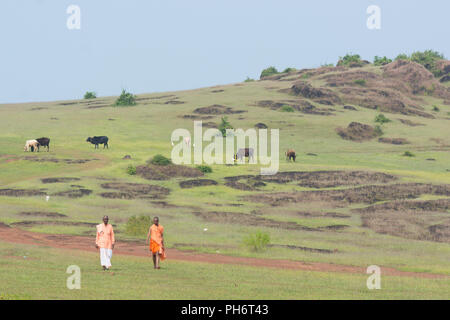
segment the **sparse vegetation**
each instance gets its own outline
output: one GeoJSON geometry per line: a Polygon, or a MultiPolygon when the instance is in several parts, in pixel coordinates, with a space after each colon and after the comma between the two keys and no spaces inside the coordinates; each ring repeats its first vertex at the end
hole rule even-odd
{"type": "Polygon", "coordinates": [[[343,57],[340,57],[338,62],[337,65],[338,66],[349,66],[362,65],[362,61],[361,58],[359,54],[347,54],[343,57]]]}
{"type": "Polygon", "coordinates": [[[117,106],[131,106],[136,105],[136,96],[131,93],[128,92],[124,89],[123,89],[121,94],[114,104],[117,106]]]}
{"type": "Polygon", "coordinates": [[[212,168],[210,166],[204,165],[198,165],[200,166],[195,167],[199,170],[204,173],[212,173],[212,168]]]}
{"type": "Polygon", "coordinates": [[[384,133],[381,127],[382,126],[376,125],[374,128],[374,132],[376,136],[382,136],[384,133]]]}
{"type": "Polygon", "coordinates": [[[127,173],[130,175],[136,175],[136,167],[132,165],[129,165],[127,168],[127,173]]]}
{"type": "Polygon", "coordinates": [[[392,62],[392,59],[390,59],[385,56],[383,57],[375,56],[374,59],[374,65],[377,66],[382,66],[388,64],[392,62]]]}
{"type": "Polygon", "coordinates": [[[223,137],[226,137],[226,130],[229,129],[233,129],[233,127],[228,120],[228,118],[229,117],[225,116],[221,118],[221,122],[218,127],[218,129],[222,134],[223,137]]]}
{"type": "Polygon", "coordinates": [[[405,151],[403,154],[403,156],[410,157],[414,157],[415,156],[412,152],[408,151],[405,151]]]}
{"type": "Polygon", "coordinates": [[[248,77],[243,81],[246,82],[251,82],[255,81],[255,80],[249,77],[248,77]]]}
{"type": "Polygon", "coordinates": [[[280,109],[281,112],[293,112],[295,111],[294,108],[288,105],[283,105],[280,109]]]}
{"type": "Polygon", "coordinates": [[[285,69],[284,70],[282,73],[288,73],[292,72],[297,71],[297,69],[290,67],[289,67],[285,69]]]}
{"type": "Polygon", "coordinates": [[[439,112],[441,110],[435,105],[433,105],[433,109],[431,109],[435,112],[439,112]]]}
{"type": "Polygon", "coordinates": [[[172,163],[170,159],[160,154],[156,154],[149,162],[149,163],[155,165],[164,166],[168,165],[172,163]]]}
{"type": "Polygon", "coordinates": [[[93,99],[97,98],[96,93],[94,92],[87,91],[84,96],[84,99],[93,99]]]}
{"type": "Polygon", "coordinates": [[[257,231],[257,232],[247,235],[244,239],[244,243],[251,251],[258,252],[264,251],[270,243],[270,237],[268,233],[260,232],[262,231],[257,231]]]}
{"type": "Polygon", "coordinates": [[[354,83],[361,86],[365,86],[366,84],[366,80],[364,79],[356,79],[358,80],[354,80],[354,83]]]}
{"type": "Polygon", "coordinates": [[[382,124],[387,123],[392,121],[383,115],[385,114],[380,114],[375,117],[375,122],[378,123],[382,124]]]}
{"type": "Polygon", "coordinates": [[[405,54],[399,54],[395,60],[407,60],[415,62],[420,64],[424,66],[428,70],[433,73],[436,78],[442,75],[442,71],[437,68],[436,62],[440,60],[445,59],[444,55],[436,51],[430,50],[426,50],[422,52],[421,51],[417,51],[413,53],[409,56],[405,54]]]}
{"type": "Polygon", "coordinates": [[[261,72],[260,79],[261,79],[268,76],[274,75],[279,73],[277,69],[275,67],[271,66],[272,67],[269,67],[265,69],[261,72]]]}
{"type": "Polygon", "coordinates": [[[152,219],[150,216],[141,215],[139,216],[131,216],[128,220],[125,226],[125,233],[132,236],[136,236],[141,237],[146,235],[148,231],[150,226],[153,224],[152,219]]]}

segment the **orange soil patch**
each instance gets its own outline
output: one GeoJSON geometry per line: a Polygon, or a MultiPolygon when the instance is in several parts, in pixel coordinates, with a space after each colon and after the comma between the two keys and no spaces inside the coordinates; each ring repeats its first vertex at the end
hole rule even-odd
{"type": "MultiPolygon", "coordinates": [[[[290,260],[270,259],[227,256],[226,255],[188,252],[174,249],[167,249],[167,253],[168,259],[183,261],[207,263],[227,264],[260,267],[268,267],[282,269],[328,272],[338,272],[360,274],[366,274],[366,270],[362,267],[324,263],[294,261],[290,260]]],[[[8,242],[68,249],[82,250],[95,252],[95,239],[90,237],[63,235],[54,235],[27,231],[8,227],[0,222],[0,240],[8,242]]],[[[114,250],[114,254],[138,256],[150,256],[148,249],[144,242],[130,241],[118,242],[114,250]]],[[[450,278],[445,275],[426,273],[409,272],[397,270],[393,268],[382,267],[382,272],[384,275],[397,276],[403,276],[438,279],[439,278],[450,278]]]]}

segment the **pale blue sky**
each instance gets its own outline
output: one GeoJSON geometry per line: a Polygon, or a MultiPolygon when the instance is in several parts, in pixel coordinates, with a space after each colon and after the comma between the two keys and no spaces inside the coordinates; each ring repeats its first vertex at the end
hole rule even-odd
{"type": "Polygon", "coordinates": [[[257,79],[263,68],[273,65],[280,69],[288,67],[304,68],[315,67],[325,63],[335,63],[339,57],[348,53],[358,53],[365,59],[372,60],[374,55],[394,57],[401,52],[410,53],[417,50],[434,49],[450,58],[450,23],[448,17],[450,2],[442,0],[415,1],[411,0],[345,0],[339,1],[261,0],[24,0],[0,0],[0,103],[55,100],[81,98],[86,91],[96,91],[99,96],[118,95],[123,87],[134,93],[143,93],[196,88],[242,81],[248,76],[257,79]],[[81,30],[67,30],[67,8],[71,3],[81,7],[81,30]],[[366,8],[373,4],[381,7],[381,30],[368,30],[366,8]]]}

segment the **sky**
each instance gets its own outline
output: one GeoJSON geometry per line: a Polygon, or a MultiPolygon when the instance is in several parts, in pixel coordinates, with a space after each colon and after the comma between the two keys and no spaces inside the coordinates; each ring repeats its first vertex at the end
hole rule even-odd
{"type": "Polygon", "coordinates": [[[445,0],[418,1],[414,0],[318,0],[312,1],[292,0],[70,0],[0,0],[0,103],[46,101],[82,98],[86,91],[94,91],[100,96],[119,95],[123,88],[135,94],[181,90],[239,82],[249,77],[257,79],[264,68],[274,66],[280,70],[287,67],[312,68],[327,63],[336,63],[340,56],[350,53],[360,54],[362,58],[372,61],[375,55],[393,57],[398,54],[433,49],[450,58],[450,18],[450,2],[445,0]],[[370,15],[366,11],[371,4],[380,7],[380,29],[368,29],[366,22],[370,15]],[[66,12],[70,4],[80,7],[80,29],[69,29],[66,22],[71,15],[66,12]]]}

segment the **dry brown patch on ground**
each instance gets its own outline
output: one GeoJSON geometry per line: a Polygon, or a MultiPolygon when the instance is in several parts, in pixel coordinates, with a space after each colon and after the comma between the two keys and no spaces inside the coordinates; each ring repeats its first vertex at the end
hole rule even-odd
{"type": "Polygon", "coordinates": [[[54,196],[66,197],[73,198],[79,198],[90,195],[92,192],[92,190],[81,188],[77,189],[75,189],[59,192],[52,195],[54,196]]]}
{"type": "Polygon", "coordinates": [[[41,217],[58,218],[63,218],[67,217],[67,215],[55,212],[47,212],[35,211],[33,212],[22,212],[18,213],[18,215],[23,216],[32,216],[41,217]]]}
{"type": "Polygon", "coordinates": [[[387,138],[383,137],[385,138],[379,138],[378,141],[382,143],[386,143],[390,144],[399,145],[409,144],[410,143],[407,139],[401,138],[387,138]]]}
{"type": "Polygon", "coordinates": [[[24,160],[38,162],[49,162],[58,163],[63,162],[67,164],[83,164],[91,161],[100,160],[98,159],[67,159],[47,158],[41,158],[30,156],[26,156],[22,158],[24,160]]]}
{"type": "Polygon", "coordinates": [[[217,185],[218,184],[215,180],[207,179],[193,179],[191,180],[181,181],[179,184],[181,188],[189,188],[205,186],[217,185]]]}
{"type": "Polygon", "coordinates": [[[325,88],[316,88],[312,86],[308,83],[304,81],[298,81],[291,87],[290,92],[295,95],[304,97],[323,104],[332,105],[337,104],[341,104],[341,100],[337,94],[333,91],[329,89],[325,88]]]}
{"type": "Polygon", "coordinates": [[[353,141],[360,142],[373,139],[377,136],[377,134],[372,126],[356,122],[351,122],[347,128],[337,128],[336,131],[343,139],[353,141]]]}
{"type": "Polygon", "coordinates": [[[98,223],[79,222],[69,221],[49,220],[47,221],[23,221],[11,223],[11,226],[18,227],[31,227],[37,225],[54,225],[71,226],[92,227],[96,226],[97,224],[98,223]]]}
{"type": "Polygon", "coordinates": [[[214,116],[206,116],[194,115],[190,115],[189,114],[181,116],[181,118],[185,119],[200,120],[208,120],[214,118],[214,116]]]}
{"type": "Polygon", "coordinates": [[[136,173],[146,179],[151,180],[167,180],[171,178],[178,177],[193,178],[200,177],[204,175],[201,171],[195,168],[187,167],[187,166],[171,164],[163,166],[157,165],[147,164],[149,165],[141,165],[136,168],[136,173]]]}
{"type": "Polygon", "coordinates": [[[398,119],[400,122],[406,125],[411,126],[424,126],[424,124],[419,123],[411,121],[407,119],[398,119]]]}
{"type": "Polygon", "coordinates": [[[163,198],[170,193],[170,189],[163,187],[155,185],[144,184],[130,183],[106,183],[101,185],[102,188],[107,189],[113,189],[118,191],[113,192],[101,193],[100,195],[105,198],[120,199],[134,199],[138,198],[143,199],[158,199],[163,198]]]}
{"type": "Polygon", "coordinates": [[[413,210],[426,211],[441,211],[450,210],[450,199],[439,199],[435,200],[424,200],[416,201],[418,200],[400,201],[394,201],[378,204],[373,205],[368,207],[354,210],[356,212],[363,212],[365,213],[383,211],[409,211],[413,210]]]}
{"type": "Polygon", "coordinates": [[[41,196],[46,195],[45,189],[0,189],[0,196],[20,197],[35,196],[41,196]]]}
{"type": "Polygon", "coordinates": [[[57,177],[53,178],[45,178],[41,179],[41,182],[45,184],[52,183],[62,183],[75,181],[79,181],[81,180],[80,178],[70,177],[57,177]]]}
{"type": "Polygon", "coordinates": [[[212,114],[216,115],[229,114],[237,114],[247,112],[246,110],[235,110],[230,107],[228,107],[221,105],[216,104],[206,107],[196,108],[193,112],[199,114],[212,114]]]}

